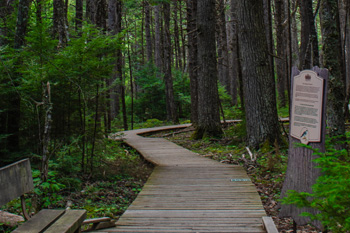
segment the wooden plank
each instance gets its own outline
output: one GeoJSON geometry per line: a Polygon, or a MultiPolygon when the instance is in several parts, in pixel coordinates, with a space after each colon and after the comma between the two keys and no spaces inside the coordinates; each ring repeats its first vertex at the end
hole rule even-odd
{"type": "Polygon", "coordinates": [[[84,225],[87,224],[92,224],[96,223],[105,222],[111,221],[111,218],[107,217],[102,217],[100,218],[96,218],[84,220],[82,224],[84,225]]]}
{"type": "Polygon", "coordinates": [[[42,210],[36,214],[30,219],[13,231],[13,233],[35,233],[42,232],[46,229],[61,216],[63,215],[65,211],[63,210],[58,210],[44,209],[42,210]]]}
{"type": "Polygon", "coordinates": [[[278,231],[274,223],[272,218],[270,217],[262,217],[264,228],[267,232],[268,233],[278,233],[278,231]]]}
{"type": "Polygon", "coordinates": [[[66,210],[63,216],[61,217],[44,232],[47,233],[59,233],[57,232],[64,233],[74,233],[78,228],[79,230],[83,222],[86,217],[86,210],[66,210]]]}
{"type": "Polygon", "coordinates": [[[140,225],[144,224],[165,225],[182,225],[186,224],[197,225],[209,225],[214,226],[217,224],[260,224],[261,226],[261,218],[209,218],[211,217],[205,218],[178,218],[174,219],[170,218],[153,218],[145,217],[143,218],[123,218],[118,221],[118,225],[140,225]]]}
{"type": "Polygon", "coordinates": [[[0,169],[0,188],[1,192],[0,199],[0,206],[5,204],[12,200],[17,198],[26,193],[34,189],[31,168],[29,159],[25,159],[1,168],[0,169]]]}

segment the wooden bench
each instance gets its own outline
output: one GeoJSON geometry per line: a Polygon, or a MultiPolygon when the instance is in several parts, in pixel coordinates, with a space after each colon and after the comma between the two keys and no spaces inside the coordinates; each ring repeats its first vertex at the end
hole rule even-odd
{"type": "Polygon", "coordinates": [[[86,216],[86,210],[60,210],[44,209],[31,217],[27,212],[25,206],[24,194],[31,192],[34,188],[30,163],[29,159],[25,159],[1,168],[0,169],[0,206],[4,205],[14,199],[21,197],[22,210],[24,217],[28,220],[12,232],[18,233],[22,232],[29,233],[47,232],[49,233],[53,232],[57,233],[64,232],[70,233],[81,232],[81,226],[86,216]]]}

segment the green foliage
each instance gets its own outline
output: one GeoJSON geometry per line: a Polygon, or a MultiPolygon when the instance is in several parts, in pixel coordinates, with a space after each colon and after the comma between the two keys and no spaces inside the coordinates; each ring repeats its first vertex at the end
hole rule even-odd
{"type": "Polygon", "coordinates": [[[157,119],[147,119],[146,122],[144,122],[141,124],[140,125],[138,128],[150,128],[164,125],[164,122],[157,119]]]}
{"type": "Polygon", "coordinates": [[[179,113],[179,117],[182,118],[190,118],[191,107],[190,86],[190,80],[187,73],[186,74],[178,70],[173,69],[172,74],[173,76],[174,96],[177,107],[178,105],[179,113]]]}
{"type": "MultiPolygon", "coordinates": [[[[135,74],[136,80],[136,84],[139,89],[139,91],[135,100],[134,105],[136,120],[141,121],[145,121],[148,119],[155,119],[166,120],[165,88],[165,87],[162,75],[157,69],[154,64],[148,62],[148,64],[141,66],[135,74]]],[[[180,117],[189,117],[190,111],[190,97],[189,80],[188,76],[177,70],[173,70],[172,73],[173,77],[174,89],[174,97],[180,113],[180,117]]],[[[131,99],[127,97],[127,103],[129,107],[131,104],[131,99]]]]}
{"type": "Polygon", "coordinates": [[[315,220],[319,220],[329,230],[333,232],[350,232],[350,158],[348,153],[345,149],[339,150],[332,147],[327,142],[327,148],[325,153],[321,153],[315,150],[313,154],[319,157],[313,160],[321,170],[323,175],[319,177],[316,183],[312,188],[313,192],[311,193],[301,192],[299,193],[293,190],[288,191],[287,197],[282,200],[282,204],[293,204],[299,207],[313,207],[321,212],[315,216],[309,213],[303,213],[304,216],[308,216],[315,220]]]}
{"type": "MultiPolygon", "coordinates": [[[[166,119],[165,98],[165,86],[160,75],[157,70],[154,64],[149,63],[141,67],[135,75],[137,77],[136,82],[137,86],[141,89],[135,101],[135,114],[141,122],[146,120],[154,118],[161,119],[166,119]]],[[[130,105],[130,100],[128,100],[128,101],[130,105]]]]}
{"type": "Polygon", "coordinates": [[[62,184],[56,181],[56,179],[57,173],[53,171],[49,171],[47,180],[43,182],[41,179],[40,175],[40,171],[36,170],[32,171],[34,186],[35,186],[34,191],[37,196],[38,196],[38,200],[40,208],[48,208],[53,205],[57,206],[58,203],[63,199],[62,195],[59,194],[59,191],[66,187],[62,184]]]}
{"type": "Polygon", "coordinates": [[[278,108],[278,116],[281,117],[288,117],[289,115],[289,107],[284,107],[282,108],[278,108]]]}

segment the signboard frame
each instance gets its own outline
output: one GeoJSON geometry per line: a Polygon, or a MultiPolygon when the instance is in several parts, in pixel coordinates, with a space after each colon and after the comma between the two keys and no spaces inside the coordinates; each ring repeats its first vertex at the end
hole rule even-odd
{"type": "Polygon", "coordinates": [[[324,97],[324,78],[319,77],[317,73],[311,70],[303,70],[300,74],[293,77],[292,96],[292,104],[290,124],[290,135],[295,138],[300,140],[304,144],[309,144],[309,142],[320,142],[322,138],[322,124],[324,97]]]}

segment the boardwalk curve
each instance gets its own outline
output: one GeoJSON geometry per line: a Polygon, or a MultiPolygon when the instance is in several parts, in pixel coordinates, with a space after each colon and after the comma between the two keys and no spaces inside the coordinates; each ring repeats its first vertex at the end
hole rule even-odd
{"type": "Polygon", "coordinates": [[[162,138],[146,138],[139,135],[155,131],[184,128],[190,125],[182,125],[180,126],[170,126],[128,131],[124,132],[123,139],[127,144],[134,148],[148,160],[156,165],[154,170],[144,187],[136,199],[118,221],[116,228],[105,229],[98,232],[266,232],[263,227],[262,218],[266,215],[259,196],[255,188],[243,168],[239,166],[224,164],[201,156],[162,138]]]}

